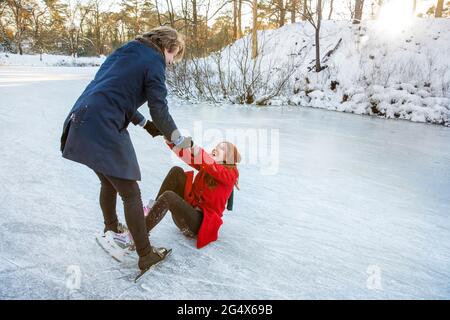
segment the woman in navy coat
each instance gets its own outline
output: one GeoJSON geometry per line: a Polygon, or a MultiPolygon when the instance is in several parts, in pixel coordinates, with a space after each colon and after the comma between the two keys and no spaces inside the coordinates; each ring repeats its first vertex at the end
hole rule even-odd
{"type": "Polygon", "coordinates": [[[93,81],[88,85],[76,102],[65,121],[61,142],[61,150],[64,158],[84,164],[93,170],[101,181],[100,202],[105,224],[104,232],[111,230],[118,233],[118,221],[116,211],[116,200],[118,192],[123,201],[126,222],[134,240],[139,258],[139,267],[144,270],[165,257],[151,246],[147,235],[140,191],[137,181],[142,178],[136,156],[127,128],[130,122],[143,127],[153,136],[161,134],[181,148],[192,147],[192,138],[181,136],[169,112],[166,99],[165,72],[166,65],[182,58],[184,51],[184,42],[182,36],[174,29],[167,27],[159,27],[125,44],[110,55],[98,70],[93,81]],[[152,121],[148,121],[136,110],[147,101],[152,121]]]}

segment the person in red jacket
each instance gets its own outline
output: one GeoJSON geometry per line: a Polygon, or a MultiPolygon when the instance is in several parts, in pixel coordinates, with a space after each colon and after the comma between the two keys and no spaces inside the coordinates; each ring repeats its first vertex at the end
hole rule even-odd
{"type": "Polygon", "coordinates": [[[237,167],[241,157],[235,145],[229,142],[221,142],[209,153],[197,146],[181,150],[171,143],[166,144],[186,163],[198,171],[194,180],[194,171],[185,172],[181,167],[176,166],[171,168],[161,186],[155,201],[146,213],[146,220],[147,232],[151,231],[163,218],[169,209],[176,226],[187,236],[197,238],[197,248],[201,248],[212,242],[217,240],[219,229],[223,223],[222,216],[229,198],[235,185],[238,189],[238,181],[239,173],[237,167]]]}

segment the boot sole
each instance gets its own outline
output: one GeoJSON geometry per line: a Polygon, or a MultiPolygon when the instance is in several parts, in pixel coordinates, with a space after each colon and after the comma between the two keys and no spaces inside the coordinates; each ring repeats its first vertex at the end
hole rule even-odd
{"type": "Polygon", "coordinates": [[[134,281],[136,283],[149,271],[150,271],[162,262],[171,254],[172,250],[173,249],[168,249],[166,253],[162,259],[149,267],[141,271],[136,277],[134,281]]]}

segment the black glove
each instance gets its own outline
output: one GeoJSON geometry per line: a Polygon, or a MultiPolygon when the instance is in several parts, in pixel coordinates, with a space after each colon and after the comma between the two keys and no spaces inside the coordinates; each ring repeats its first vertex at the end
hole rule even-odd
{"type": "Polygon", "coordinates": [[[149,121],[147,120],[143,128],[153,137],[154,137],[158,136],[163,135],[160,130],[156,127],[152,121],[149,121]]]}

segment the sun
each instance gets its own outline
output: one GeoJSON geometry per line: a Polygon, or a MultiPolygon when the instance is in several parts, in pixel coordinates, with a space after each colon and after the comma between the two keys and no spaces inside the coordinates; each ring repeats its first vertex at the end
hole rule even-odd
{"type": "Polygon", "coordinates": [[[400,33],[404,30],[408,28],[411,24],[413,20],[412,1],[408,0],[391,0],[383,5],[380,10],[377,19],[376,24],[379,30],[395,35],[400,33]]]}

